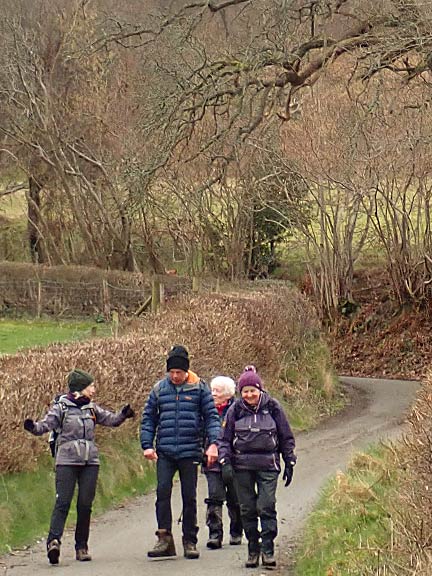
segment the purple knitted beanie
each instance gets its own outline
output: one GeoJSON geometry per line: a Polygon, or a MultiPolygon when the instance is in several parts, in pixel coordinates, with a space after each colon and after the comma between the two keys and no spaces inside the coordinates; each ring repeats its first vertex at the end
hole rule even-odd
{"type": "Polygon", "coordinates": [[[239,393],[245,386],[254,387],[258,389],[258,390],[263,391],[263,386],[262,381],[260,377],[257,372],[255,367],[251,365],[246,366],[243,372],[240,376],[238,380],[238,385],[239,393]]]}

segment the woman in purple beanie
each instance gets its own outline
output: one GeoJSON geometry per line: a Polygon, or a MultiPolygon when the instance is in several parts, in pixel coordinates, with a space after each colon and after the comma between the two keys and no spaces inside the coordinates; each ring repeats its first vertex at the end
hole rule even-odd
{"type": "Polygon", "coordinates": [[[263,566],[272,567],[276,566],[274,551],[274,541],[277,535],[276,490],[278,478],[281,471],[280,454],[285,462],[283,477],[286,487],[291,483],[296,457],[294,453],[295,440],[287,418],[279,402],[264,391],[262,381],[254,366],[247,366],[239,378],[238,387],[241,396],[230,408],[226,416],[226,425],[222,429],[219,441],[219,461],[222,466],[222,475],[225,482],[234,477],[241,510],[241,517],[245,534],[248,541],[248,556],[246,567],[254,568],[259,565],[260,554],[263,566]],[[261,530],[257,527],[260,519],[261,530]]]}

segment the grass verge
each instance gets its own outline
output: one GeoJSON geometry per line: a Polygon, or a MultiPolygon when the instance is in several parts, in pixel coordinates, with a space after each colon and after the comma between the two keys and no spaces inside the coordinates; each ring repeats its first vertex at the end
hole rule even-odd
{"type": "Polygon", "coordinates": [[[319,502],[307,523],[301,544],[297,554],[295,572],[296,576],[355,576],[385,573],[380,571],[385,562],[384,556],[392,533],[391,518],[391,501],[398,488],[398,476],[402,473],[398,467],[392,450],[382,444],[365,452],[356,455],[345,473],[340,472],[325,487],[319,502]]]}
{"type": "MultiPolygon", "coordinates": [[[[0,475],[0,553],[4,553],[27,544],[41,537],[45,537],[49,527],[50,518],[55,499],[54,483],[55,479],[53,460],[48,455],[41,459],[36,470],[24,473],[0,475]]],[[[105,445],[101,459],[100,473],[96,497],[93,509],[96,515],[124,501],[128,498],[146,493],[155,485],[155,467],[147,463],[142,456],[137,439],[126,436],[109,440],[109,445],[105,445]]],[[[73,502],[68,518],[67,526],[73,525],[76,520],[75,502],[73,502]]]]}
{"type": "Polygon", "coordinates": [[[332,366],[329,349],[322,340],[318,338],[305,343],[302,349],[284,358],[281,371],[279,384],[275,391],[275,395],[281,402],[289,417],[291,425],[298,431],[310,429],[315,426],[322,419],[336,413],[342,409],[346,402],[332,366]]]}
{"type": "Polygon", "coordinates": [[[68,321],[61,322],[54,320],[12,320],[0,319],[0,354],[12,354],[24,349],[56,343],[86,340],[95,336],[111,336],[111,328],[109,324],[97,323],[93,321],[68,321]]]}

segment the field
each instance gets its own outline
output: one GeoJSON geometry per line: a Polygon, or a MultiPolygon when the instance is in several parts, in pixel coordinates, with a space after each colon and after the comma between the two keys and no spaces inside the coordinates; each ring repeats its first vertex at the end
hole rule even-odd
{"type": "Polygon", "coordinates": [[[61,322],[53,320],[12,320],[0,319],[0,354],[13,354],[21,350],[39,346],[45,346],[54,343],[81,341],[96,336],[111,336],[111,327],[107,324],[100,324],[90,321],[73,321],[61,322]]]}

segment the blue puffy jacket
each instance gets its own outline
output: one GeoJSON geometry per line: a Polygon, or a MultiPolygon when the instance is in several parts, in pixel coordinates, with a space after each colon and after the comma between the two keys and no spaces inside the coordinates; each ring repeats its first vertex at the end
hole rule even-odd
{"type": "Polygon", "coordinates": [[[193,372],[189,371],[188,379],[184,384],[176,386],[171,381],[168,376],[155,385],[147,400],[142,417],[140,438],[142,449],[154,448],[154,441],[156,437],[156,452],[177,460],[184,458],[195,458],[201,460],[203,452],[203,439],[208,437],[209,443],[215,443],[220,430],[220,420],[209,387],[193,372]]]}

